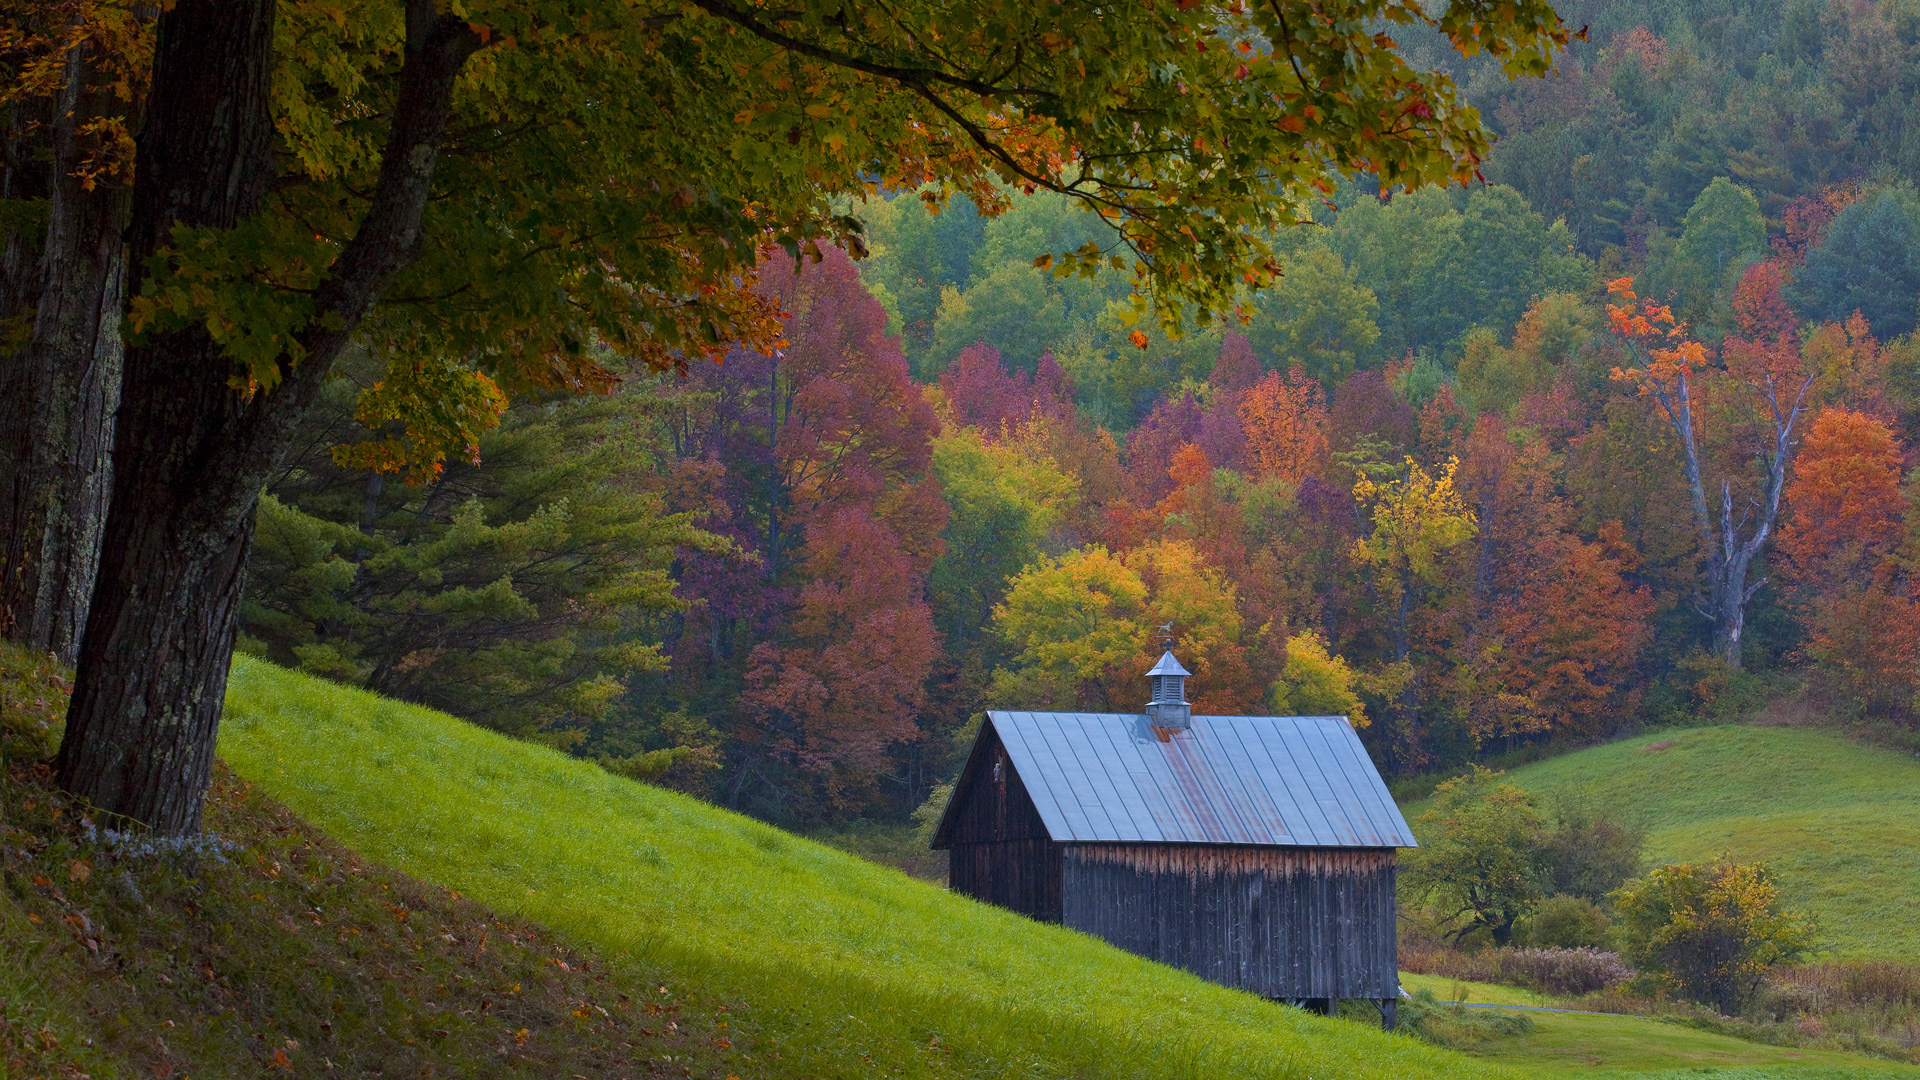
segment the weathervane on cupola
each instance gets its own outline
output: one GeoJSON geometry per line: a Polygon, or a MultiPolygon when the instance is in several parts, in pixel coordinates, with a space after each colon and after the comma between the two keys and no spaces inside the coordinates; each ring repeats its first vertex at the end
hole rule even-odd
{"type": "Polygon", "coordinates": [[[1145,675],[1150,680],[1151,699],[1145,706],[1146,718],[1154,728],[1169,732],[1189,730],[1191,718],[1191,705],[1184,699],[1185,680],[1190,674],[1173,655],[1172,623],[1159,627],[1168,635],[1163,643],[1163,656],[1145,675]]]}

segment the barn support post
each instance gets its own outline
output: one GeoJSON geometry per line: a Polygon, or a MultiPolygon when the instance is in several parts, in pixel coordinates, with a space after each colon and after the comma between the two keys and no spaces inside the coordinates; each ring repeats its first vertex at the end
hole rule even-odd
{"type": "Polygon", "coordinates": [[[1393,1032],[1397,1027],[1397,999],[1393,998],[1377,999],[1376,1003],[1381,1015],[1381,1026],[1384,1031],[1393,1032]]]}

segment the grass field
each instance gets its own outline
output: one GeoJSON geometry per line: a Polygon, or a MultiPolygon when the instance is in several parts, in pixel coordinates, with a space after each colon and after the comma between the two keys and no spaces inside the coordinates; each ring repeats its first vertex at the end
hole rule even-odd
{"type": "MultiPolygon", "coordinates": [[[[1775,1078],[1821,1080],[1857,1077],[1920,1077],[1920,1069],[1830,1051],[1769,1046],[1659,1020],[1626,1016],[1528,1011],[1534,1028],[1530,1034],[1498,1040],[1479,1048],[1478,1057],[1503,1064],[1525,1077],[1630,1077],[1634,1080],[1684,1076],[1695,1080],[1771,1080],[1775,1078]]],[[[1527,990],[1409,973],[1402,976],[1403,986],[1412,993],[1426,987],[1443,1000],[1460,1000],[1490,1004],[1556,1007],[1560,1003],[1527,990]]]]}
{"type": "MultiPolygon", "coordinates": [[[[1832,733],[1808,728],[1720,726],[1665,732],[1579,751],[1515,769],[1510,778],[1551,805],[1565,800],[1637,822],[1648,830],[1648,856],[1654,863],[1706,859],[1726,851],[1739,861],[1763,861],[1773,868],[1790,903],[1813,912],[1821,921],[1822,937],[1837,957],[1920,961],[1920,921],[1912,917],[1912,903],[1920,894],[1920,759],[1872,748],[1832,733]]],[[[1422,807],[1417,803],[1406,808],[1410,821],[1422,807]]]]}
{"type": "MultiPolygon", "coordinates": [[[[647,966],[740,1007],[739,1076],[751,1078],[871,1075],[1089,1077],[1633,1077],[1637,1080],[1817,1080],[1920,1072],[1837,1053],[1765,1046],[1649,1019],[1535,1013],[1533,1033],[1487,1044],[1475,1058],[1452,1054],[1355,1024],[1308,1017],[1131,957],[1075,933],[1042,926],[696,801],[626,781],[554,752],[492,735],[445,716],[241,660],[232,679],[221,753],[234,770],[366,857],[647,966]]],[[[1470,1000],[1524,1004],[1545,1001],[1523,991],[1476,985],[1470,1000]]],[[[1428,979],[1444,998],[1452,983],[1428,979]]]]}
{"type": "Polygon", "coordinates": [[[1352,1023],[1311,1017],[1121,953],[1094,940],[955,896],[901,874],[685,797],[616,778],[589,764],[433,713],[242,659],[233,672],[220,750],[232,768],[365,857],[667,972],[712,994],[745,1003],[758,1060],[742,1060],[741,1077],[845,1076],[1439,1078],[1509,1075],[1500,1068],[1352,1023]]]}

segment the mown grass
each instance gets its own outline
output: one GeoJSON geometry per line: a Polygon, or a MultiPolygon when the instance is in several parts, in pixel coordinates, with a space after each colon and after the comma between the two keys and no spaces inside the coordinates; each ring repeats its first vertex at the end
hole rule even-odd
{"type": "MultiPolygon", "coordinates": [[[[1920,1076],[1920,1069],[1834,1051],[1765,1045],[1658,1019],[1620,1015],[1588,1015],[1527,1011],[1534,1029],[1525,1035],[1490,1040],[1475,1047],[1476,1056],[1502,1064],[1525,1077],[1613,1077],[1654,1080],[1685,1076],[1689,1080],[1833,1080],[1844,1078],[1920,1076]]],[[[1463,1000],[1488,1004],[1579,1008],[1523,989],[1407,973],[1402,975],[1402,985],[1412,993],[1426,988],[1445,1001],[1463,1000]]]]}
{"type": "Polygon", "coordinates": [[[641,963],[728,1002],[747,1019],[731,1046],[741,1078],[842,1076],[1448,1078],[1506,1075],[1499,1068],[1349,1022],[1307,1016],[1127,955],[1079,934],[1035,923],[680,795],[626,781],[552,751],[489,734],[452,718],[241,659],[232,676],[220,751],[233,769],[351,848],[375,861],[602,948],[614,963],[641,963]]]}
{"type": "MultiPolygon", "coordinates": [[[[1817,915],[1824,941],[1838,957],[1920,960],[1920,921],[1912,917],[1913,898],[1920,896],[1920,759],[1817,729],[1729,725],[1659,733],[1588,749],[1514,769],[1511,779],[1547,803],[1572,802],[1636,822],[1648,830],[1647,856],[1654,863],[1707,859],[1726,851],[1741,862],[1764,861],[1775,871],[1788,903],[1817,915]]],[[[1406,810],[1411,821],[1423,808],[1417,803],[1406,810]]]]}

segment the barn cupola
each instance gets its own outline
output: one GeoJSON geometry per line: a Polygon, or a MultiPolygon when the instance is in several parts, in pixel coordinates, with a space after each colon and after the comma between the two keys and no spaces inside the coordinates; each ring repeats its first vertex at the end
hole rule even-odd
{"type": "Polygon", "coordinates": [[[1151,689],[1151,698],[1145,708],[1148,720],[1154,727],[1165,730],[1187,730],[1190,726],[1191,706],[1185,699],[1185,679],[1190,673],[1180,664],[1171,651],[1172,641],[1168,640],[1160,660],[1146,673],[1151,689]]]}

